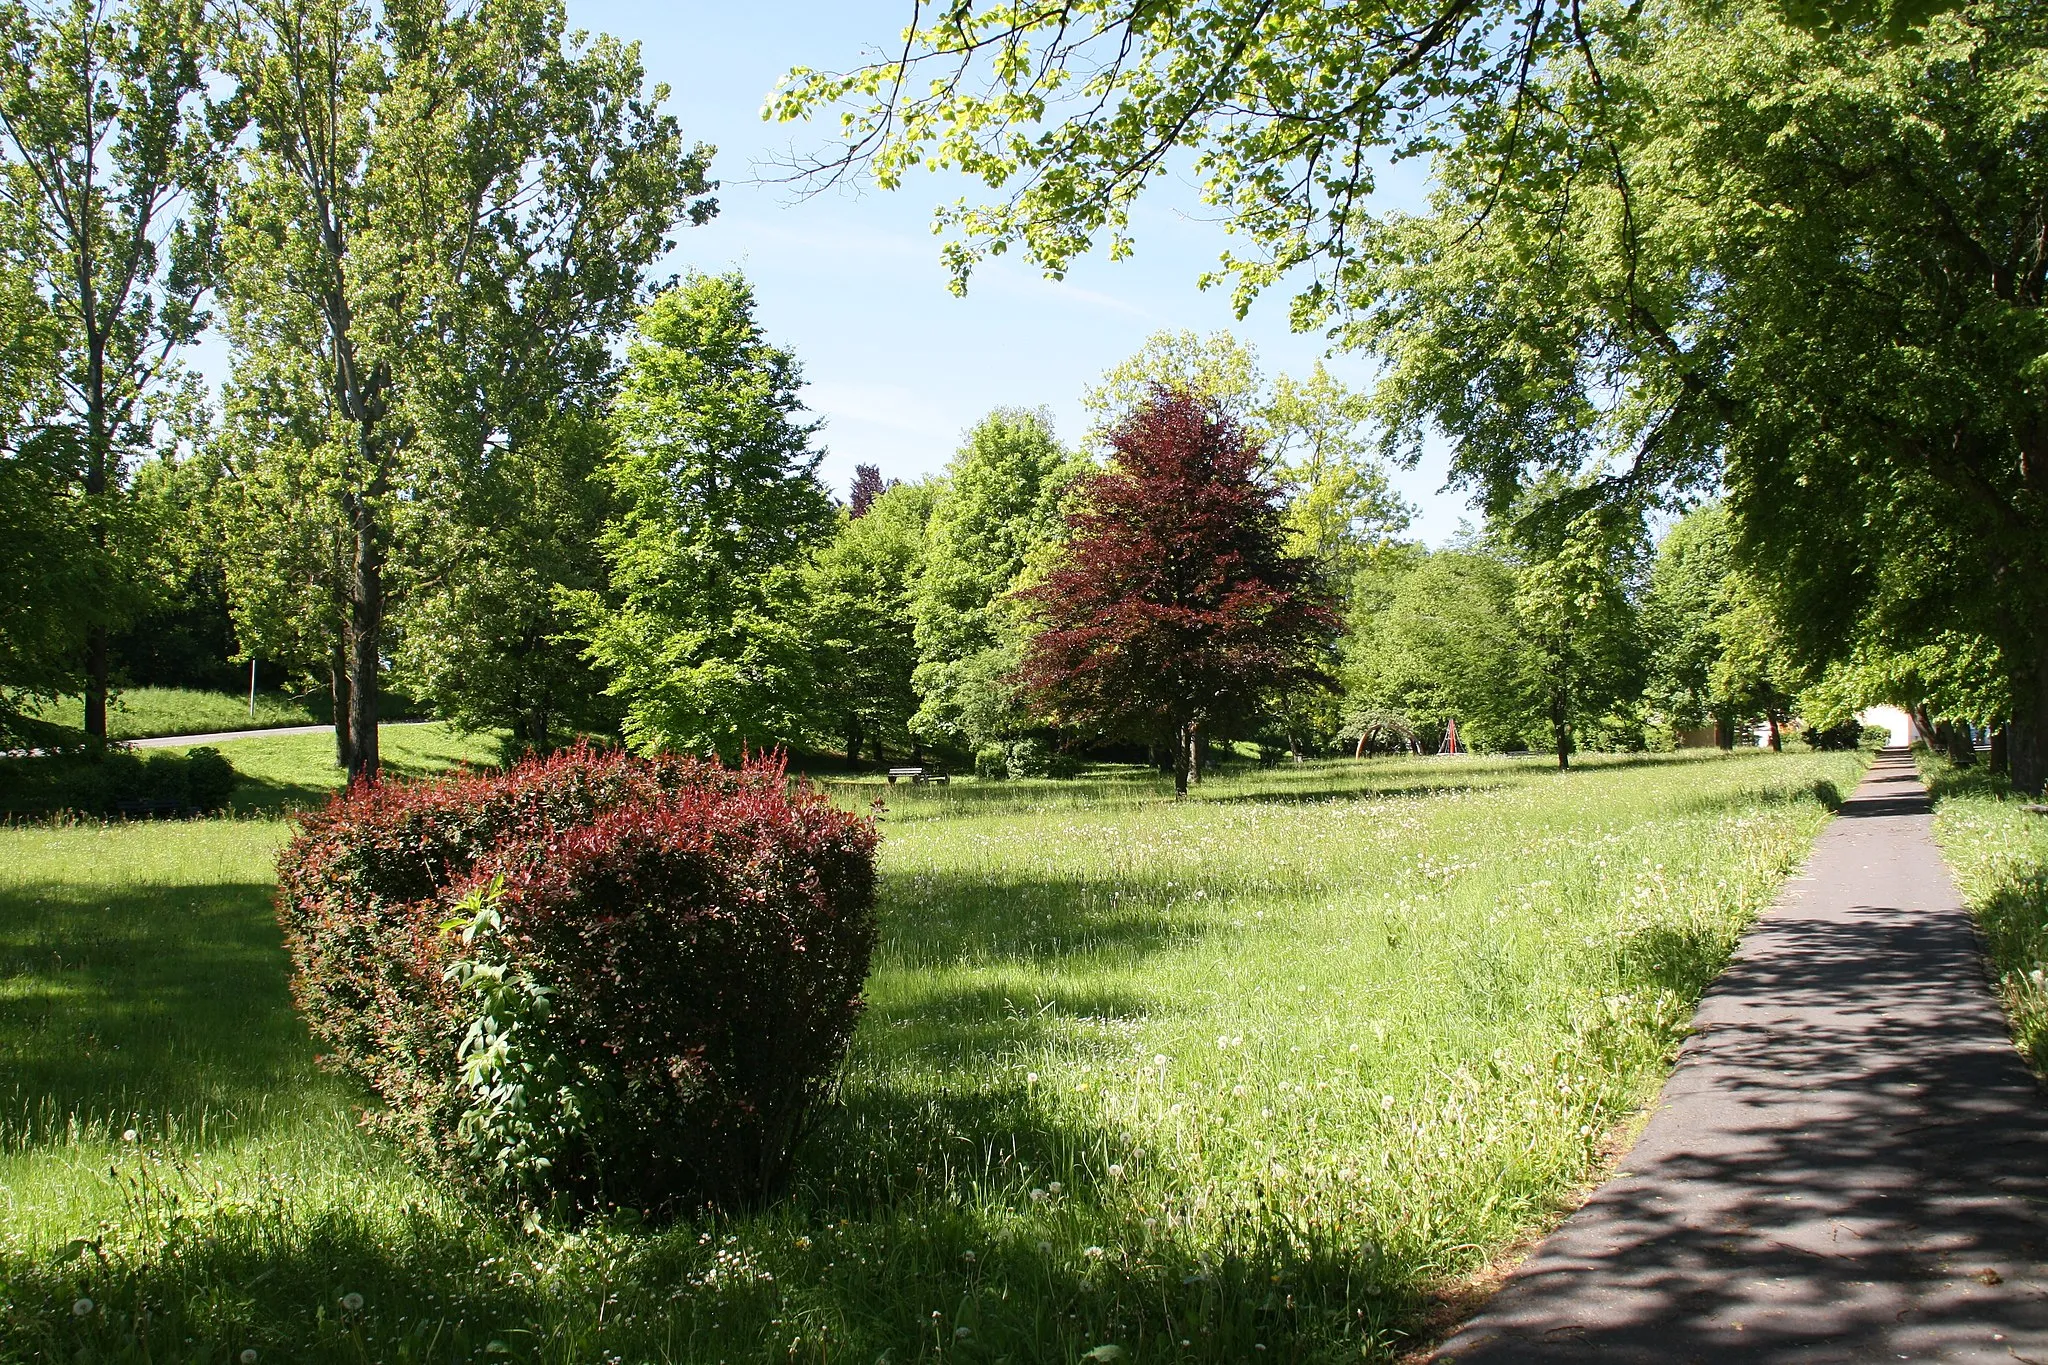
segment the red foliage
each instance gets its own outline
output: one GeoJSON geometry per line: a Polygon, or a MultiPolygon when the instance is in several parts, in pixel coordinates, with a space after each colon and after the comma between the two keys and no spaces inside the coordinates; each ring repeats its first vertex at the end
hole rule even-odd
{"type": "Polygon", "coordinates": [[[1286,554],[1277,490],[1262,476],[1258,452],[1235,423],[1184,393],[1159,390],[1110,435],[1113,464],[1083,481],[1068,518],[1069,561],[1022,596],[1032,604],[1043,630],[1030,643],[1018,677],[1029,696],[1061,721],[1172,745],[1183,758],[1177,776],[1184,786],[1186,738],[1194,725],[1226,730],[1252,718],[1276,693],[1325,680],[1324,661],[1343,626],[1312,562],[1286,554]]]}
{"type": "Polygon", "coordinates": [[[578,1147],[558,1160],[550,1178],[571,1204],[672,1211],[699,1200],[739,1201],[765,1194],[783,1177],[790,1150],[830,1088],[857,1019],[875,931],[872,823],[834,808],[816,789],[790,789],[779,760],[758,760],[737,771],[690,759],[638,757],[579,748],[497,774],[354,788],[305,818],[280,860],[279,901],[299,1005],[333,1060],[388,1102],[375,1120],[433,1168],[473,1176],[455,1132],[470,1095],[459,1084],[458,1050],[472,1005],[443,976],[461,943],[444,929],[457,902],[475,886],[501,880],[502,948],[513,966],[550,991],[547,1044],[608,1097],[578,1147]]]}

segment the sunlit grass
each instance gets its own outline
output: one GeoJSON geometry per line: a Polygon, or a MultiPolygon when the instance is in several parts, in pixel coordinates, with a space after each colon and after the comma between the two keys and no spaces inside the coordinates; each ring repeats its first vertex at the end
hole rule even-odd
{"type": "MultiPolygon", "coordinates": [[[[1320,764],[1225,776],[1178,805],[1154,777],[892,789],[840,784],[846,800],[885,796],[883,943],[839,1110],[805,1148],[794,1189],[773,1208],[651,1232],[622,1227],[522,1235],[458,1206],[355,1130],[351,1095],[319,1071],[289,1003],[267,896],[277,822],[0,831],[0,1046],[24,1080],[0,1107],[0,1356],[221,1361],[253,1348],[262,1360],[1070,1360],[1109,1344],[1140,1360],[1359,1360],[1393,1353],[1430,1291],[1540,1226],[1594,1166],[1603,1135],[1653,1094],[1694,999],[1860,769],[1860,755],[1750,755],[1596,761],[1562,776],[1533,761],[1459,759],[1320,764]]],[[[278,786],[308,774],[280,756],[278,786]]]]}
{"type": "MultiPolygon", "coordinates": [[[[304,702],[273,693],[257,692],[252,715],[249,696],[182,688],[140,687],[116,689],[109,698],[108,737],[116,740],[314,724],[320,719],[304,702]]],[[[30,712],[37,719],[74,728],[83,727],[83,698],[71,695],[37,705],[30,712]]]]}
{"type": "Polygon", "coordinates": [[[1935,835],[1980,926],[2018,1047],[2037,1071],[2048,1072],[2048,817],[2026,810],[2032,799],[2014,794],[2007,783],[1980,768],[1958,770],[1939,758],[1922,753],[1921,764],[1936,799],[1935,835]]]}

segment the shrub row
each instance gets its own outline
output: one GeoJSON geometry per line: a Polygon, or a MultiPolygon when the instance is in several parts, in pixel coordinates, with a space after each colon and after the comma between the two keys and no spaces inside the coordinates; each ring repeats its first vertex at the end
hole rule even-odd
{"type": "Polygon", "coordinates": [[[664,1217],[701,1203],[742,1204],[770,1194],[785,1180],[792,1151],[830,1094],[862,1006],[861,992],[874,942],[874,826],[787,782],[780,763],[756,761],[737,771],[681,757],[643,758],[581,747],[492,775],[355,788],[304,818],[280,861],[279,900],[299,1005],[336,1066],[364,1081],[386,1103],[370,1117],[425,1164],[496,1197],[573,1214],[625,1207],[664,1217]]]}
{"type": "Polygon", "coordinates": [[[14,815],[47,815],[67,812],[86,816],[157,815],[211,815],[225,809],[239,778],[230,760],[217,749],[199,746],[183,753],[164,751],[142,754],[122,749],[16,758],[0,761],[0,811],[14,815]]]}

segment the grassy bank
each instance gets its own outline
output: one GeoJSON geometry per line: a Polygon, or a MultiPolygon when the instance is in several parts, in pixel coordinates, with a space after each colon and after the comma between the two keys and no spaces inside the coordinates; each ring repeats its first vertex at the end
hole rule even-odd
{"type": "Polygon", "coordinates": [[[1860,755],[1598,759],[1565,776],[1532,762],[1459,759],[1314,765],[1218,780],[1177,806],[1154,777],[885,790],[884,939],[840,1109],[804,1150],[794,1190],[771,1209],[653,1232],[621,1227],[522,1235],[457,1206],[356,1131],[353,1095],[318,1069],[289,1003],[267,896],[278,822],[0,830],[0,1173],[0,1356],[110,1360],[336,1360],[1040,1361],[1081,1359],[1354,1361],[1395,1352],[1434,1287],[1541,1225],[1593,1165],[1602,1135],[1655,1092],[1692,1002],[1860,769],[1860,755]]]}
{"type": "Polygon", "coordinates": [[[1978,768],[1958,770],[1939,758],[1922,755],[1922,768],[1937,803],[1933,830],[1981,929],[2018,1048],[2036,1070],[2048,1074],[2048,818],[2023,809],[2032,799],[2012,794],[2007,783],[1978,768]]]}
{"type": "MultiPolygon", "coordinates": [[[[118,690],[109,699],[108,738],[128,739],[282,727],[322,723],[326,718],[299,701],[273,693],[257,693],[252,717],[249,696],[173,688],[143,687],[118,690]]],[[[73,695],[42,704],[31,711],[33,718],[75,729],[83,726],[83,700],[73,695]]]]}

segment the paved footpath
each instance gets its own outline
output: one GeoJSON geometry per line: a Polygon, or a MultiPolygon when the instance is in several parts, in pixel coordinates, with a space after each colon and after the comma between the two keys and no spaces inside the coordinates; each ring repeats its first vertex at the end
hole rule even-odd
{"type": "Polygon", "coordinates": [[[1708,994],[1652,1118],[1619,1172],[1532,1254],[1478,1317],[1438,1350],[1438,1362],[1623,1362],[2048,1361],[2048,1103],[2015,1052],[1989,986],[1972,923],[1931,837],[1928,800],[1907,756],[1883,755],[1820,838],[1807,867],[1743,941],[1729,970],[1708,994]]]}

